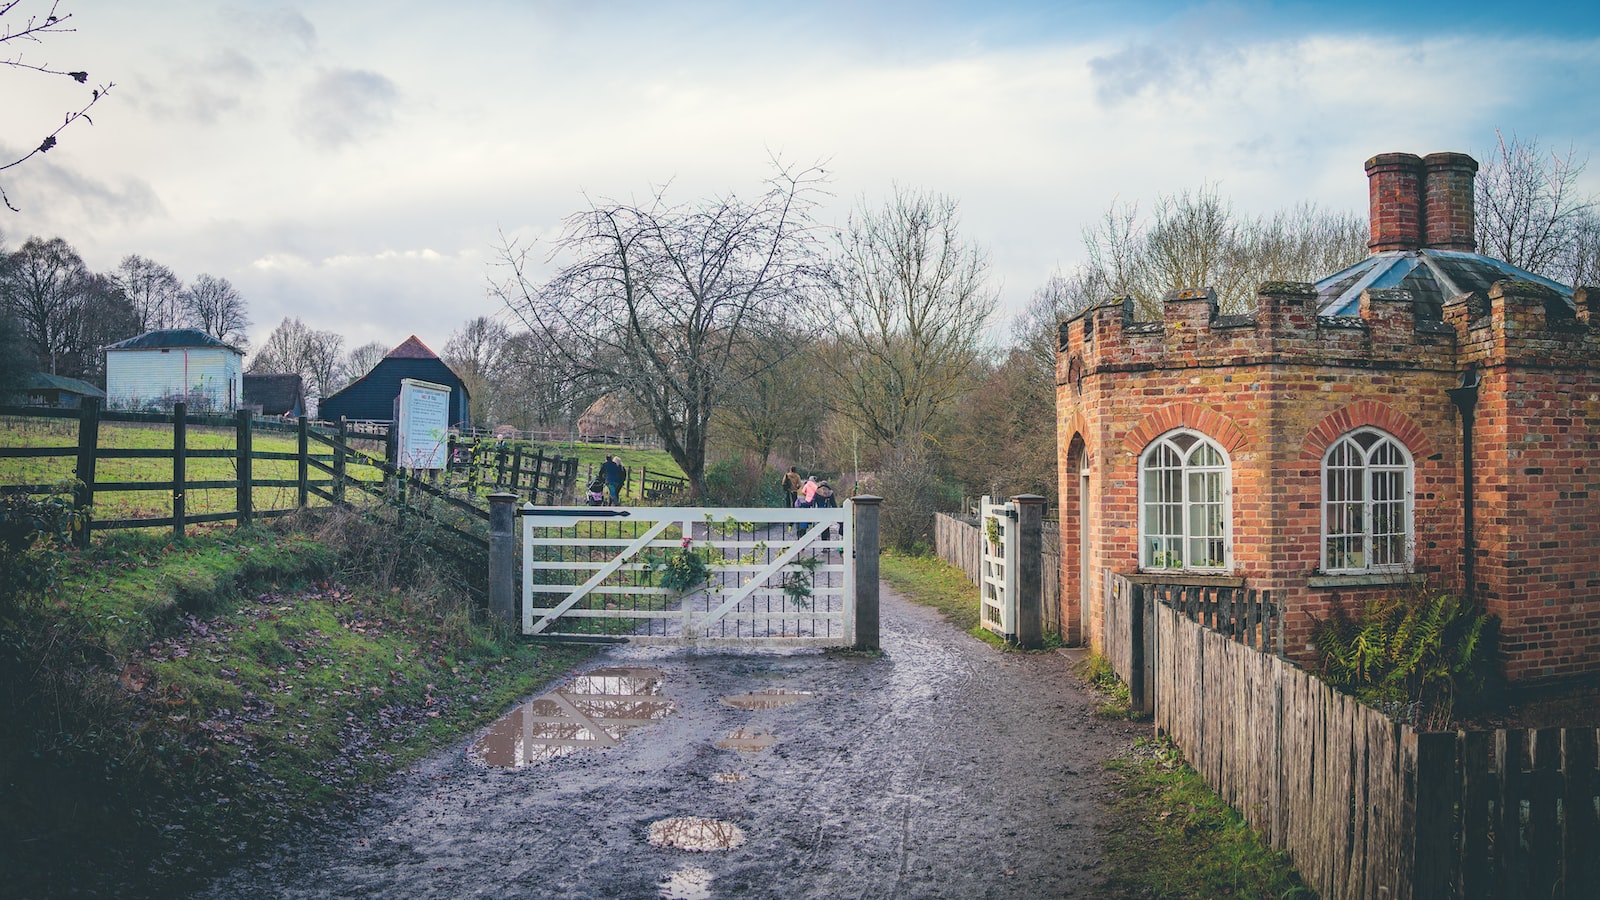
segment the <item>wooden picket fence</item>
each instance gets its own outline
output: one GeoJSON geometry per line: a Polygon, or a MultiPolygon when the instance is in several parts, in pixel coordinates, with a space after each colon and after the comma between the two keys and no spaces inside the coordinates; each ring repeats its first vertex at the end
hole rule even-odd
{"type": "Polygon", "coordinates": [[[1277,849],[1288,851],[1306,882],[1324,898],[1387,898],[1590,897],[1600,895],[1600,761],[1595,728],[1421,733],[1353,700],[1285,659],[1249,623],[1255,616],[1247,606],[1225,619],[1218,601],[1208,627],[1203,604],[1185,605],[1180,586],[1149,587],[1108,572],[1106,650],[1127,657],[1143,645],[1156,727],[1171,738],[1206,781],[1277,849]]]}

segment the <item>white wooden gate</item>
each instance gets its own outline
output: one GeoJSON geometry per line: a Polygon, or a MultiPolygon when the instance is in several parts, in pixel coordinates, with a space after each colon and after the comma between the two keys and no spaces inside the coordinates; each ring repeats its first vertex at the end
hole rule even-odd
{"type": "Polygon", "coordinates": [[[522,633],[579,639],[615,637],[638,643],[665,643],[710,646],[848,646],[854,643],[854,505],[849,501],[840,509],[733,508],[580,508],[522,507],[522,633]],[[707,578],[686,588],[664,585],[671,562],[684,563],[692,553],[707,567],[707,578]]]}
{"type": "Polygon", "coordinates": [[[987,495],[981,499],[979,524],[981,553],[979,586],[980,596],[980,620],[983,627],[1012,642],[1017,639],[1017,566],[1012,563],[1018,558],[1019,531],[1017,525],[1017,503],[994,504],[987,495]]]}

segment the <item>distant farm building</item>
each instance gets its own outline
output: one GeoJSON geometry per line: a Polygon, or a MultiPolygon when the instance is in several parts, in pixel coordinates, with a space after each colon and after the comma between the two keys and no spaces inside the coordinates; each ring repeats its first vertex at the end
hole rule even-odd
{"type": "Polygon", "coordinates": [[[633,437],[643,426],[642,417],[637,414],[632,404],[617,393],[605,395],[590,405],[577,419],[577,429],[581,437],[588,440],[625,439],[633,437]]]}
{"type": "Polygon", "coordinates": [[[387,355],[369,372],[341,390],[321,399],[317,414],[319,419],[332,422],[342,418],[352,421],[391,422],[403,379],[416,379],[450,387],[450,425],[462,428],[470,427],[470,395],[462,380],[429,348],[413,335],[387,355]]]}
{"type": "Polygon", "coordinates": [[[297,374],[244,374],[243,379],[243,389],[244,405],[260,415],[295,417],[306,414],[306,404],[301,376],[297,374]]]}
{"type": "Polygon", "coordinates": [[[26,380],[22,393],[28,405],[61,408],[78,408],[84,398],[105,399],[106,393],[94,385],[77,379],[43,373],[32,373],[26,380]]]}
{"type": "Polygon", "coordinates": [[[196,329],[169,329],[149,332],[105,347],[108,406],[122,409],[170,409],[177,400],[186,402],[190,411],[230,411],[238,408],[242,400],[242,351],[196,329]]]}

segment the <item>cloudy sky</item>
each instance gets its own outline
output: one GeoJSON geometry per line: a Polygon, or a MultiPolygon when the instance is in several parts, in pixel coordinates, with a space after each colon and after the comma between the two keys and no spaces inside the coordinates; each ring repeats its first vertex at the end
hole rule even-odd
{"type": "MultiPolygon", "coordinates": [[[[826,160],[834,197],[823,218],[841,224],[853,203],[879,203],[895,184],[944,192],[960,200],[964,233],[989,248],[1004,315],[1013,315],[1048,276],[1082,259],[1082,230],[1113,203],[1215,184],[1241,213],[1264,213],[1305,200],[1365,214],[1364,159],[1382,151],[1488,153],[1498,129],[1597,157],[1587,187],[1600,192],[1600,3],[1350,2],[870,2],[389,2],[214,3],[59,0],[78,31],[20,49],[27,61],[90,72],[88,88],[0,68],[0,159],[35,145],[94,84],[116,83],[88,125],[73,125],[56,149],[0,176],[18,213],[0,210],[0,234],[11,248],[32,234],[66,237],[98,271],[135,252],[168,264],[187,282],[202,272],[230,279],[247,298],[256,344],[286,315],[344,335],[347,348],[375,339],[393,346],[413,332],[438,351],[467,317],[501,311],[486,291],[501,234],[548,243],[587,196],[629,199],[670,180],[673,199],[758,191],[774,154],[798,163],[826,160]]],[[[50,0],[26,0],[0,24],[10,25],[50,0]]]]}

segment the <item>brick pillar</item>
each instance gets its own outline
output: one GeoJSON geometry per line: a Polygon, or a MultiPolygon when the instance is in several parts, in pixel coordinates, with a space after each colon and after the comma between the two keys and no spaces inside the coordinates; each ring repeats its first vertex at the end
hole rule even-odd
{"type": "Polygon", "coordinates": [[[1474,178],[1479,164],[1468,154],[1441,152],[1429,154],[1423,161],[1424,244],[1427,248],[1471,253],[1475,251],[1474,178]]]}
{"type": "Polygon", "coordinates": [[[1369,248],[1375,253],[1392,250],[1416,250],[1421,245],[1423,211],[1422,207],[1423,161],[1419,156],[1407,153],[1385,153],[1373,157],[1364,164],[1369,177],[1370,218],[1371,238],[1369,248]]]}

